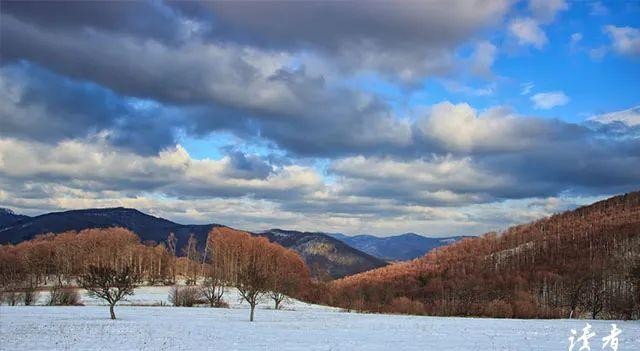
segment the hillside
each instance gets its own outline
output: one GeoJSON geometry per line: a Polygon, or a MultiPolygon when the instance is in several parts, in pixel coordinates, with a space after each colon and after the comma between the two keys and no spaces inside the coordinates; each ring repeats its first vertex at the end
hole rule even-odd
{"type": "Polygon", "coordinates": [[[28,216],[16,214],[12,210],[3,208],[0,208],[0,228],[2,228],[13,224],[21,220],[29,218],[28,216]]]}
{"type": "MultiPolygon", "coordinates": [[[[201,250],[211,229],[220,224],[188,225],[179,224],[162,218],[149,215],[134,209],[120,208],[88,209],[49,213],[33,217],[21,216],[9,211],[3,211],[3,221],[0,225],[0,244],[17,243],[34,238],[37,234],[50,233],[59,233],[72,230],[77,231],[90,228],[124,227],[136,233],[142,241],[165,242],[170,232],[177,236],[177,253],[181,255],[191,233],[195,236],[201,250]]],[[[333,278],[354,274],[383,266],[387,263],[321,233],[307,233],[288,231],[272,230],[258,235],[265,235],[272,241],[298,252],[312,271],[318,275],[328,275],[333,278]]]]}
{"type": "Polygon", "coordinates": [[[277,229],[272,229],[258,234],[266,236],[271,241],[276,242],[286,247],[293,249],[304,257],[307,264],[311,271],[317,276],[327,273],[331,278],[341,277],[352,274],[351,272],[362,272],[388,265],[385,261],[362,252],[324,233],[303,232],[277,229]]]}
{"type": "Polygon", "coordinates": [[[424,255],[435,248],[453,243],[465,237],[459,236],[439,238],[427,237],[413,233],[407,233],[399,235],[386,237],[379,237],[371,235],[360,235],[352,236],[336,233],[330,235],[352,247],[376,257],[390,261],[404,261],[414,259],[424,255]]]}
{"type": "Polygon", "coordinates": [[[488,233],[481,237],[464,239],[454,244],[435,250],[423,257],[409,262],[395,264],[332,282],[331,291],[323,302],[346,308],[371,311],[442,315],[510,317],[525,318],[583,316],[593,318],[627,319],[640,317],[640,192],[633,192],[527,224],[512,227],[501,233],[488,233]]]}
{"type": "Polygon", "coordinates": [[[162,242],[166,240],[169,233],[173,232],[177,238],[177,247],[180,248],[186,245],[189,236],[192,232],[201,244],[205,242],[209,230],[219,224],[195,225],[183,225],[161,218],[149,215],[133,209],[118,207],[119,208],[88,209],[49,213],[33,217],[27,217],[6,226],[0,227],[0,243],[18,243],[25,240],[29,240],[39,234],[48,233],[59,233],[70,230],[77,231],[90,228],[124,227],[134,232],[144,241],[151,240],[157,242],[162,242]]]}

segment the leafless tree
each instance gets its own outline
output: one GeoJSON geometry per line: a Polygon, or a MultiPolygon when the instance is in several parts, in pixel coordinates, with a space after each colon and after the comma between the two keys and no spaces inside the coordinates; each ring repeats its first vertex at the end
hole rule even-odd
{"type": "Polygon", "coordinates": [[[223,303],[222,298],[225,292],[225,287],[220,281],[210,277],[205,279],[201,288],[201,292],[203,297],[209,301],[210,307],[220,307],[223,303]]]}
{"type": "Polygon", "coordinates": [[[131,266],[125,266],[118,270],[108,267],[92,266],[88,266],[88,271],[79,277],[79,282],[80,286],[88,291],[90,295],[106,300],[109,303],[111,319],[116,319],[114,308],[117,302],[126,296],[133,295],[135,288],[139,282],[140,278],[131,266]]]}

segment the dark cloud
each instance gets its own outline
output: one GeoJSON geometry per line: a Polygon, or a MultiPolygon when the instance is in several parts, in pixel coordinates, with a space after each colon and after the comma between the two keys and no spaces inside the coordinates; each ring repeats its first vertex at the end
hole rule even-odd
{"type": "Polygon", "coordinates": [[[231,164],[231,168],[228,173],[231,177],[235,177],[247,179],[265,179],[270,175],[273,170],[272,166],[256,155],[247,155],[239,151],[235,151],[228,154],[231,164]]]}
{"type": "Polygon", "coordinates": [[[394,148],[407,144],[410,132],[408,126],[399,121],[391,114],[388,106],[377,98],[340,87],[329,86],[322,77],[311,75],[302,67],[295,69],[287,67],[287,61],[278,54],[255,51],[233,46],[205,46],[198,44],[175,50],[156,42],[142,45],[128,39],[96,33],[64,34],[46,31],[7,16],[2,24],[3,56],[9,59],[27,59],[66,75],[90,80],[124,95],[153,100],[166,104],[177,104],[196,111],[191,122],[185,124],[191,133],[204,135],[216,130],[232,130],[237,133],[258,135],[271,140],[280,147],[300,155],[335,155],[357,152],[365,152],[373,146],[380,148],[394,148]]]}
{"type": "Polygon", "coordinates": [[[271,3],[257,1],[243,2],[222,1],[193,4],[171,3],[178,8],[183,8],[184,12],[195,16],[205,13],[213,20],[211,35],[262,47],[292,50],[315,50],[330,57],[343,68],[349,70],[373,70],[393,80],[407,82],[418,81],[426,75],[447,72],[454,64],[451,53],[457,45],[472,39],[485,28],[498,23],[510,5],[508,1],[463,1],[442,2],[426,1],[385,2],[379,1],[369,2],[365,7],[358,1],[290,2],[271,3]]]}
{"type": "Polygon", "coordinates": [[[91,137],[101,133],[106,133],[109,140],[115,145],[134,150],[143,154],[154,154],[163,148],[175,144],[173,125],[179,118],[157,106],[145,107],[137,107],[134,101],[124,98],[101,86],[88,82],[82,82],[64,77],[23,62],[18,64],[3,66],[0,70],[0,93],[6,98],[0,110],[1,135],[54,143],[66,139],[91,137]]]}
{"type": "Polygon", "coordinates": [[[4,15],[10,15],[21,20],[33,23],[39,26],[55,30],[79,31],[88,29],[108,31],[118,34],[128,34],[137,36],[144,39],[149,38],[171,42],[177,42],[189,35],[189,28],[183,19],[171,8],[159,2],[153,1],[7,1],[2,3],[1,9],[4,15]]]}
{"type": "Polygon", "coordinates": [[[0,74],[2,95],[5,97],[0,116],[3,127],[0,131],[4,136],[13,136],[30,137],[41,140],[55,141],[66,138],[83,137],[91,131],[96,132],[111,125],[114,119],[127,113],[127,108],[119,98],[99,86],[89,83],[78,83],[27,64],[21,64],[14,66],[6,66],[1,69],[0,74]]]}

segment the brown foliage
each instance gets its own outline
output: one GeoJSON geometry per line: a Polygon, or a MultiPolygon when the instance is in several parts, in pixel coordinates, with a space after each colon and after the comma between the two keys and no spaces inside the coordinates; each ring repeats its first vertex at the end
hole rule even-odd
{"type": "Polygon", "coordinates": [[[244,232],[225,227],[218,227],[213,229],[209,235],[207,244],[208,250],[207,256],[210,257],[210,278],[236,287],[242,297],[250,306],[250,321],[253,321],[255,307],[260,298],[269,293],[274,300],[277,308],[287,294],[295,296],[307,282],[309,278],[308,270],[299,256],[292,251],[270,242],[266,238],[253,236],[244,232]]]}
{"type": "Polygon", "coordinates": [[[436,250],[421,258],[348,277],[329,283],[331,294],[319,297],[317,301],[351,309],[359,308],[376,312],[404,312],[406,300],[399,304],[399,296],[424,303],[426,313],[436,315],[473,315],[499,317],[540,318],[577,316],[620,318],[640,318],[640,191],[612,198],[579,209],[511,228],[502,233],[489,233],[477,238],[469,238],[436,250]]]}

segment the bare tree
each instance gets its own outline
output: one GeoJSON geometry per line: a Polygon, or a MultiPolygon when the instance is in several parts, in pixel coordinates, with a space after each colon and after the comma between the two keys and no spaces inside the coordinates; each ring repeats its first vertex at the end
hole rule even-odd
{"type": "Polygon", "coordinates": [[[39,294],[37,290],[38,284],[36,280],[31,277],[27,277],[24,282],[23,289],[22,288],[23,296],[23,301],[25,306],[34,305],[38,298],[39,294]]]}
{"type": "Polygon", "coordinates": [[[264,238],[254,238],[247,236],[247,240],[245,245],[246,251],[242,252],[239,258],[239,273],[235,286],[238,290],[242,298],[250,304],[250,321],[254,321],[254,316],[255,308],[260,298],[270,290],[270,276],[271,272],[269,270],[270,252],[269,242],[264,238]]]}
{"type": "Polygon", "coordinates": [[[223,304],[222,298],[225,292],[225,286],[218,280],[214,278],[209,277],[204,279],[201,289],[202,296],[206,298],[210,305],[210,307],[221,307],[223,304]]]}
{"type": "Polygon", "coordinates": [[[195,235],[192,233],[189,237],[187,244],[187,246],[183,248],[183,252],[188,260],[187,263],[187,278],[186,284],[188,285],[197,283],[199,268],[200,255],[197,249],[198,241],[195,235]]]}
{"type": "Polygon", "coordinates": [[[301,258],[293,251],[280,247],[273,247],[274,254],[270,263],[270,290],[267,296],[274,301],[276,310],[279,309],[283,301],[286,301],[289,296],[296,296],[306,281],[309,281],[309,272],[301,258]]]}
{"type": "Polygon", "coordinates": [[[87,272],[79,277],[79,282],[80,286],[88,291],[91,296],[95,296],[105,300],[109,303],[111,319],[116,319],[114,308],[117,302],[126,296],[133,295],[135,288],[140,280],[139,276],[131,266],[125,266],[119,270],[108,267],[92,266],[88,267],[87,272]]]}
{"type": "Polygon", "coordinates": [[[170,253],[174,256],[176,255],[176,248],[177,238],[173,232],[172,232],[168,235],[167,242],[167,248],[170,253]]]}

